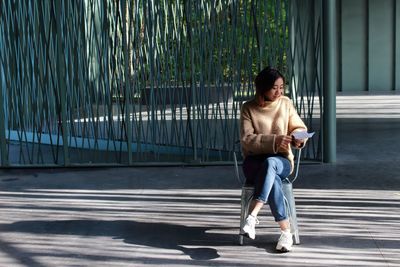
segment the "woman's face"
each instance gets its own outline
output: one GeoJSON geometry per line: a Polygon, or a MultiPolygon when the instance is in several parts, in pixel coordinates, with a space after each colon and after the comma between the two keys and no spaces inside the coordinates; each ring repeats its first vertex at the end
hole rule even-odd
{"type": "Polygon", "coordinates": [[[264,97],[266,99],[270,101],[276,101],[279,97],[283,95],[284,89],[284,83],[282,78],[278,78],[275,82],[273,88],[265,92],[264,97]]]}

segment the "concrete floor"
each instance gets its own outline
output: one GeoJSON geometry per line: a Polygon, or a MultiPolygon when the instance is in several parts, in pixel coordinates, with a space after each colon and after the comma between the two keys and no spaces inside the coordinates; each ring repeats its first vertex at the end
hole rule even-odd
{"type": "Polygon", "coordinates": [[[337,164],[302,164],[300,176],[295,185],[295,195],[299,220],[301,244],[294,247],[292,252],[284,254],[275,253],[274,248],[279,232],[267,208],[261,215],[256,240],[246,242],[244,246],[238,246],[240,185],[234,177],[232,166],[194,167],[87,168],[63,169],[0,169],[0,266],[243,266],[400,266],[400,144],[399,140],[400,118],[379,118],[338,118],[337,164]]]}

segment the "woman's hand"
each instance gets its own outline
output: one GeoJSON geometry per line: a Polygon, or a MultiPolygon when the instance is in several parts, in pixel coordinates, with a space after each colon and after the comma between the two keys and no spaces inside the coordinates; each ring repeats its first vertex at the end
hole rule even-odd
{"type": "Polygon", "coordinates": [[[307,140],[303,139],[295,139],[293,136],[292,145],[297,148],[301,148],[305,142],[307,140]]]}
{"type": "Polygon", "coordinates": [[[299,148],[303,147],[304,143],[308,140],[306,139],[297,139],[293,137],[292,144],[295,148],[299,148]]]}
{"type": "Polygon", "coordinates": [[[279,148],[288,149],[289,145],[292,141],[292,137],[287,135],[278,135],[275,140],[276,142],[276,146],[279,148]]]}

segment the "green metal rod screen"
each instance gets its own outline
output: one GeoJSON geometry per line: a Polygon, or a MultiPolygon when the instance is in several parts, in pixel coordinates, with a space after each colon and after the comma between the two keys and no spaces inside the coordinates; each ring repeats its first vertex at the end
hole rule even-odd
{"type": "MultiPolygon", "coordinates": [[[[313,119],[314,95],[319,103],[318,69],[312,74],[310,87],[307,49],[309,40],[317,47],[320,38],[306,31],[314,26],[298,21],[297,7],[288,1],[236,1],[232,0],[206,1],[159,0],[155,1],[75,0],[53,1],[17,1],[3,0],[0,6],[0,86],[2,95],[0,102],[1,166],[92,165],[96,164],[131,165],[138,163],[201,163],[230,161],[239,139],[239,115],[241,104],[253,95],[253,80],[256,73],[267,65],[276,66],[284,72],[288,81],[287,91],[310,128],[319,133],[319,119],[313,119]]],[[[307,157],[315,159],[319,157],[319,139],[315,138],[308,147],[307,157]]],[[[318,62],[318,53],[313,52],[311,61],[318,62]]],[[[304,1],[310,6],[314,1],[304,1]]]]}

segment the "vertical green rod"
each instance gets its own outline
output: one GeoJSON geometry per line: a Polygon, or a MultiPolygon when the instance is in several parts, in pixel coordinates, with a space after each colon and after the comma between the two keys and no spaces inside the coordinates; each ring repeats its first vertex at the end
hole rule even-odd
{"type": "Polygon", "coordinates": [[[70,163],[68,149],[68,135],[67,120],[67,116],[66,89],[67,91],[65,80],[66,75],[65,56],[65,51],[63,50],[62,39],[62,12],[61,7],[62,1],[55,1],[56,14],[57,22],[57,31],[56,35],[57,45],[57,77],[59,89],[60,97],[61,112],[62,134],[63,145],[64,165],[69,167],[70,163]]]}
{"type": "MultiPolygon", "coordinates": [[[[8,166],[8,156],[6,144],[5,127],[5,119],[6,119],[4,115],[4,106],[3,95],[4,97],[3,90],[2,75],[2,71],[0,70],[0,141],[1,159],[1,167],[8,166]]],[[[0,69],[2,69],[4,67],[0,65],[0,69]]],[[[5,92],[5,87],[4,90],[5,92]]]]}
{"type": "Polygon", "coordinates": [[[395,41],[394,45],[395,51],[394,56],[395,54],[395,89],[398,93],[400,90],[400,15],[397,14],[400,14],[400,3],[396,1],[394,1],[395,5],[395,14],[396,12],[395,21],[395,41]]]}
{"type": "MultiPolygon", "coordinates": [[[[3,88],[3,77],[5,78],[5,74],[4,75],[2,74],[6,71],[2,69],[6,67],[3,65],[6,60],[2,60],[3,55],[5,57],[7,56],[7,52],[4,47],[3,43],[5,43],[4,41],[5,37],[1,37],[0,40],[2,41],[0,44],[0,145],[1,165],[2,167],[7,166],[8,166],[8,154],[6,150],[6,144],[5,123],[6,119],[4,113],[4,97],[2,96],[5,96],[6,88],[3,88]]],[[[1,16],[2,15],[6,16],[6,11],[4,6],[3,9],[0,13],[0,21],[2,26],[4,27],[5,22],[3,20],[1,16]]]]}
{"type": "Polygon", "coordinates": [[[129,28],[127,28],[128,21],[127,4],[126,0],[122,0],[121,5],[122,3],[122,14],[123,18],[122,23],[123,23],[122,28],[123,26],[122,40],[123,44],[124,62],[125,87],[124,93],[125,111],[125,121],[127,140],[128,164],[131,165],[133,161],[132,158],[132,142],[130,110],[130,95],[129,93],[131,89],[130,80],[129,54],[128,47],[128,41],[127,34],[129,34],[129,28]]]}
{"type": "Polygon", "coordinates": [[[327,163],[336,163],[336,96],[337,84],[336,80],[337,76],[337,41],[336,0],[322,0],[323,16],[323,161],[327,163]]]}
{"type": "Polygon", "coordinates": [[[400,43],[400,16],[396,15],[400,13],[400,3],[396,1],[393,1],[393,15],[394,19],[393,24],[394,25],[393,30],[394,41],[393,48],[393,56],[394,54],[393,61],[393,90],[397,91],[397,93],[400,89],[400,84],[399,80],[400,76],[400,51],[399,47],[400,43]]]}

